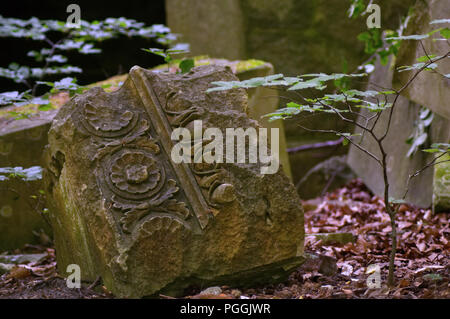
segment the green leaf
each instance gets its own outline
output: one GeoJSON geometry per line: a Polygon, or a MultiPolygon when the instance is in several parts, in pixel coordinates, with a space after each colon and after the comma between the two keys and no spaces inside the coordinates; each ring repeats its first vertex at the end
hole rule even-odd
{"type": "Polygon", "coordinates": [[[424,149],[421,151],[429,153],[433,153],[442,152],[441,150],[437,149],[424,149]]]}
{"type": "Polygon", "coordinates": [[[154,48],[150,48],[148,49],[142,48],[143,51],[160,56],[164,58],[166,58],[167,55],[163,49],[154,48]]]}
{"type": "Polygon", "coordinates": [[[336,133],[337,136],[344,137],[343,141],[342,142],[343,146],[347,146],[350,142],[350,138],[355,136],[359,136],[362,134],[358,133],[354,134],[350,133],[336,133]]]}
{"type": "Polygon", "coordinates": [[[82,46],[78,51],[83,54],[93,54],[100,53],[102,49],[94,48],[93,44],[86,44],[82,46]]]}
{"type": "Polygon", "coordinates": [[[21,102],[26,101],[26,99],[24,95],[27,93],[25,92],[20,93],[17,91],[9,91],[11,92],[6,92],[0,93],[0,105],[6,105],[13,104],[17,104],[17,102],[21,102]]]}
{"type": "Polygon", "coordinates": [[[431,54],[432,55],[428,55],[422,56],[418,58],[417,59],[418,62],[428,62],[431,60],[429,59],[439,58],[438,56],[431,54]]]}
{"type": "Polygon", "coordinates": [[[263,117],[269,117],[269,121],[272,121],[280,119],[284,119],[289,118],[300,113],[301,111],[300,109],[293,107],[287,107],[289,108],[280,109],[275,112],[264,115],[263,117]]]}
{"type": "Polygon", "coordinates": [[[450,23],[450,19],[437,19],[432,21],[431,20],[430,24],[437,24],[446,23],[450,23]]]}
{"type": "Polygon", "coordinates": [[[365,53],[371,55],[377,52],[377,50],[381,49],[383,46],[383,41],[382,34],[380,30],[376,28],[372,29],[370,29],[358,35],[358,40],[359,40],[365,43],[365,53]]]}
{"type": "Polygon", "coordinates": [[[350,18],[355,18],[359,16],[365,12],[366,8],[365,1],[363,0],[353,0],[353,2],[348,10],[348,14],[350,18]]]}
{"type": "Polygon", "coordinates": [[[221,91],[233,89],[242,87],[240,81],[213,81],[215,82],[211,82],[211,84],[217,86],[213,88],[209,88],[206,92],[208,93],[216,91],[221,91]]]}
{"type": "Polygon", "coordinates": [[[50,102],[49,104],[41,105],[38,107],[39,111],[48,111],[53,109],[52,105],[50,102]]]}
{"type": "Polygon", "coordinates": [[[429,35],[427,34],[425,35],[415,35],[403,36],[391,37],[385,39],[387,40],[421,40],[429,37],[429,35]]]}
{"type": "Polygon", "coordinates": [[[434,143],[430,146],[433,148],[439,148],[445,150],[446,150],[450,149],[450,144],[446,143],[434,143]]]}
{"type": "Polygon", "coordinates": [[[424,62],[420,62],[422,63],[417,63],[411,66],[401,66],[396,69],[400,72],[415,70],[419,70],[426,66],[426,65],[428,66],[424,69],[433,69],[437,68],[438,65],[436,63],[432,63],[428,65],[424,62]]]}
{"type": "Polygon", "coordinates": [[[406,204],[406,201],[402,199],[396,199],[392,197],[389,197],[389,203],[392,204],[406,204]]]}
{"type": "Polygon", "coordinates": [[[63,63],[67,62],[67,57],[65,57],[61,55],[52,55],[54,56],[47,57],[46,60],[48,62],[52,62],[63,63]]]}
{"type": "Polygon", "coordinates": [[[188,53],[190,49],[190,45],[187,43],[177,43],[176,45],[171,48],[167,50],[168,53],[173,54],[188,53]]]}
{"type": "Polygon", "coordinates": [[[290,87],[288,90],[298,90],[310,88],[318,88],[318,89],[322,87],[320,83],[315,81],[307,81],[305,82],[300,82],[290,87]]]}
{"type": "Polygon", "coordinates": [[[426,149],[422,150],[422,151],[430,153],[435,153],[439,152],[443,153],[448,152],[450,151],[450,144],[446,143],[433,143],[429,149],[426,149]]]}
{"type": "Polygon", "coordinates": [[[409,150],[408,151],[406,156],[409,157],[415,153],[421,145],[423,145],[426,141],[428,137],[428,134],[425,132],[413,139],[412,144],[409,150]]]}
{"type": "MultiPolygon", "coordinates": [[[[278,80],[284,76],[281,74],[275,74],[277,75],[272,75],[264,77],[258,77],[247,80],[241,81],[217,81],[210,83],[218,87],[208,89],[207,92],[219,91],[228,90],[236,88],[242,88],[246,89],[250,88],[254,88],[262,86],[287,85],[292,82],[292,78],[286,78],[283,80],[278,80]]],[[[297,82],[301,80],[295,78],[297,82]]]]}
{"type": "Polygon", "coordinates": [[[243,81],[220,81],[212,82],[211,84],[217,87],[208,89],[207,92],[220,91],[238,88],[243,88],[245,89],[263,86],[267,87],[274,86],[289,86],[288,90],[298,90],[312,88],[319,90],[323,90],[327,86],[323,82],[340,79],[346,77],[358,77],[367,76],[367,73],[357,74],[333,74],[329,75],[321,73],[319,74],[310,74],[302,75],[303,78],[312,78],[304,81],[300,78],[292,77],[285,77],[281,74],[272,75],[264,77],[258,77],[243,81]]]}
{"type": "Polygon", "coordinates": [[[450,29],[448,28],[444,28],[446,29],[442,29],[440,32],[440,33],[445,39],[449,39],[450,37],[450,29]]]}
{"type": "Polygon", "coordinates": [[[392,106],[392,103],[382,102],[376,103],[368,101],[362,101],[366,104],[359,104],[355,105],[355,107],[362,108],[369,110],[371,112],[380,112],[392,106]]]}
{"type": "Polygon", "coordinates": [[[195,65],[195,63],[193,59],[183,59],[179,64],[179,68],[180,68],[182,73],[188,73],[195,65]]]}
{"type": "Polygon", "coordinates": [[[426,109],[425,107],[421,109],[419,113],[419,118],[422,120],[426,118],[431,114],[431,110],[427,108],[426,109]]]}
{"type": "Polygon", "coordinates": [[[21,167],[0,167],[0,180],[3,180],[16,177],[22,179],[26,181],[31,181],[38,180],[42,179],[42,167],[38,166],[33,166],[26,169],[25,169],[21,167]],[[3,174],[3,179],[2,177],[3,174]]]}
{"type": "Polygon", "coordinates": [[[266,81],[264,78],[256,77],[258,78],[254,78],[244,81],[243,82],[245,86],[250,88],[251,87],[258,87],[263,85],[267,82],[266,81]]]}
{"type": "Polygon", "coordinates": [[[370,97],[374,97],[379,94],[379,92],[371,90],[363,91],[361,91],[354,89],[350,90],[348,90],[344,92],[346,95],[351,97],[354,96],[370,97]]]}

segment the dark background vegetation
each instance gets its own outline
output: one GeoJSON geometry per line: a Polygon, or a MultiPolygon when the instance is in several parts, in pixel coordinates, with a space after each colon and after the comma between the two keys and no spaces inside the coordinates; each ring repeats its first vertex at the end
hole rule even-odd
{"type": "MultiPolygon", "coordinates": [[[[109,17],[124,17],[142,22],[149,26],[153,24],[166,24],[164,0],[140,0],[122,1],[100,0],[81,1],[67,0],[46,1],[38,0],[10,0],[0,2],[0,16],[27,19],[33,17],[65,21],[69,15],[66,11],[67,6],[72,3],[78,4],[81,9],[81,19],[89,21],[98,20],[103,20],[109,17]]],[[[77,78],[81,85],[103,80],[114,75],[126,73],[132,66],[137,65],[144,67],[151,67],[163,63],[162,58],[144,52],[140,48],[161,47],[157,42],[139,38],[128,38],[124,36],[96,44],[96,47],[103,49],[101,54],[83,55],[75,51],[71,52],[65,52],[71,65],[79,66],[83,69],[83,73],[76,73],[69,75],[77,78]]],[[[21,65],[35,66],[33,58],[26,56],[27,51],[42,49],[40,48],[49,46],[42,42],[17,38],[1,38],[0,67],[7,67],[10,63],[15,62],[21,65]]],[[[18,84],[8,79],[0,78],[0,85],[2,91],[23,90],[27,89],[24,85],[18,84]]],[[[50,34],[50,37],[56,37],[61,34],[50,34]]],[[[54,80],[49,77],[45,80],[54,80]]]]}

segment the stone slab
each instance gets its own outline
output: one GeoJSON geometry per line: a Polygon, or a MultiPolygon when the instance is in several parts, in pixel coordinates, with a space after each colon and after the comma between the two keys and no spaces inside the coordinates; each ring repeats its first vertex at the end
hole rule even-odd
{"type": "MultiPolygon", "coordinates": [[[[433,155],[418,151],[411,157],[406,157],[410,146],[405,142],[414,130],[421,106],[425,106],[433,111],[434,119],[428,131],[428,137],[427,144],[436,143],[450,143],[450,119],[449,115],[450,87],[450,81],[430,72],[422,72],[399,98],[397,107],[393,115],[391,128],[384,143],[389,155],[388,159],[389,181],[392,198],[401,198],[405,192],[409,175],[424,167],[433,159],[433,155]]],[[[406,201],[422,207],[433,207],[439,210],[450,210],[450,206],[446,204],[446,198],[445,165],[425,170],[418,176],[411,180],[406,201]]],[[[377,65],[369,81],[384,88],[399,87],[405,84],[412,77],[412,72],[392,72],[401,66],[415,64],[416,58],[426,55],[418,41],[403,41],[397,57],[385,66],[377,65]]],[[[412,17],[404,34],[424,34],[443,25],[428,25],[431,20],[445,18],[450,15],[449,8],[446,1],[431,0],[417,2],[412,17]]],[[[351,145],[348,157],[349,165],[364,181],[369,188],[378,195],[382,195],[384,185],[379,165],[373,160],[351,145]]],[[[448,45],[442,41],[433,41],[426,39],[422,42],[428,54],[444,54],[448,52],[448,45]]],[[[363,143],[369,150],[379,154],[376,150],[375,143],[370,137],[365,137],[363,143]]],[[[450,73],[450,61],[447,59],[439,63],[439,69],[441,73],[450,73]]],[[[380,120],[378,132],[384,131],[387,123],[387,113],[380,120]]]]}
{"type": "MultiPolygon", "coordinates": [[[[47,235],[51,235],[50,225],[42,218],[41,213],[45,206],[42,197],[43,186],[41,181],[25,181],[19,178],[11,178],[0,181],[0,251],[20,248],[27,244],[36,244],[40,243],[38,234],[43,230],[47,235]],[[32,198],[42,198],[38,202],[32,198]]],[[[47,132],[50,127],[50,123],[57,111],[42,112],[30,119],[14,120],[4,123],[0,129],[0,167],[19,167],[28,168],[34,166],[42,166],[41,158],[43,150],[47,142],[47,132]]]]}
{"type": "Polygon", "coordinates": [[[41,213],[44,207],[44,200],[35,201],[31,196],[41,197],[39,191],[44,188],[40,181],[31,181],[25,182],[18,178],[14,178],[6,181],[0,181],[0,251],[11,250],[17,248],[21,248],[26,244],[40,244],[40,233],[43,232],[50,236],[51,232],[50,225],[42,217],[41,213]]]}
{"type": "Polygon", "coordinates": [[[259,128],[259,124],[245,115],[248,98],[244,90],[205,93],[212,81],[238,80],[229,69],[219,66],[198,66],[185,75],[151,72],[138,67],[133,68],[128,79],[118,91],[106,94],[101,88],[95,88],[73,99],[62,107],[52,124],[49,134],[49,148],[46,154],[45,182],[54,234],[59,269],[63,275],[68,264],[79,264],[83,280],[95,280],[100,274],[107,288],[120,297],[142,297],[159,293],[176,295],[190,285],[214,286],[226,283],[243,286],[250,284],[275,282],[285,279],[289,273],[303,262],[303,210],[294,186],[280,169],[274,174],[261,174],[261,163],[223,164],[176,164],[170,156],[174,143],[170,137],[172,130],[179,126],[191,128],[194,120],[202,119],[204,127],[216,127],[223,131],[228,127],[259,128]]]}

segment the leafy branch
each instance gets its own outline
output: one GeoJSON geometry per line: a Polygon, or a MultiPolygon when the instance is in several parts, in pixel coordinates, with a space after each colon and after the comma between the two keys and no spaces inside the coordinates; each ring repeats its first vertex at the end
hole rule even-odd
{"type": "MultiPolygon", "coordinates": [[[[175,55],[187,53],[189,52],[189,44],[185,43],[178,43],[173,47],[168,49],[150,48],[148,49],[142,48],[143,51],[162,57],[167,65],[169,72],[171,64],[175,61],[174,56],[175,55]]],[[[182,59],[178,65],[182,73],[186,73],[190,71],[195,65],[194,59],[182,59]]]]}
{"type": "Polygon", "coordinates": [[[30,39],[48,45],[38,51],[34,50],[28,52],[27,56],[33,59],[41,67],[33,67],[12,63],[6,68],[0,68],[0,76],[25,85],[29,89],[23,92],[14,91],[0,93],[0,105],[19,104],[38,104],[41,110],[45,110],[51,107],[48,93],[36,99],[37,86],[46,85],[51,87],[53,93],[59,90],[66,90],[72,95],[86,89],[76,83],[76,78],[63,76],[76,73],[81,73],[82,69],[68,63],[68,59],[64,54],[69,51],[76,51],[84,55],[101,53],[101,49],[96,47],[95,44],[118,36],[137,37],[154,40],[162,45],[167,46],[176,39],[176,35],[171,33],[169,28],[163,25],[146,26],[144,23],[124,18],[108,18],[102,21],[95,21],[89,22],[82,20],[80,28],[68,28],[64,22],[55,20],[44,20],[33,17],[27,20],[12,18],[6,18],[0,15],[0,37],[8,37],[30,39]],[[45,77],[50,75],[62,76],[56,82],[42,81],[45,77]],[[59,34],[58,40],[53,40],[55,34],[59,34]]]}
{"type": "MultiPolygon", "coordinates": [[[[392,246],[389,265],[388,286],[394,286],[394,264],[397,246],[396,216],[400,201],[391,198],[387,163],[388,154],[383,142],[388,135],[396,105],[400,96],[422,72],[428,71],[440,74],[443,78],[448,77],[437,71],[440,61],[450,57],[450,51],[441,56],[428,54],[421,42],[426,56],[419,58],[419,62],[411,66],[402,66],[396,71],[400,72],[413,71],[413,75],[409,79],[400,89],[389,89],[380,91],[372,90],[361,91],[338,85],[334,94],[326,94],[313,98],[307,98],[298,91],[309,89],[323,91],[331,81],[338,82],[344,79],[358,78],[367,76],[367,73],[349,74],[308,74],[295,77],[286,77],[281,74],[255,78],[243,81],[223,81],[213,82],[207,92],[212,92],[228,90],[239,88],[247,89],[257,87],[263,87],[293,91],[297,93],[299,100],[287,103],[286,107],[266,115],[271,120],[284,119],[307,113],[325,113],[335,117],[360,129],[363,134],[353,134],[330,129],[326,130],[306,127],[300,124],[301,129],[312,132],[331,133],[340,137],[344,144],[351,144],[358,149],[373,159],[379,164],[384,183],[384,199],[386,211],[390,218],[392,230],[391,234],[392,246]],[[361,144],[364,135],[370,135],[376,143],[378,154],[372,152],[361,144]],[[381,119],[381,115],[387,113],[386,127],[380,134],[376,129],[381,119]],[[356,136],[361,136],[361,141],[356,140],[356,136]],[[366,110],[365,114],[358,110],[366,110]]],[[[441,28],[424,35],[397,36],[385,39],[396,42],[411,40],[420,41],[438,33],[448,42],[449,35],[448,28],[441,28]]],[[[429,163],[422,169],[412,174],[408,180],[408,186],[411,179],[418,175],[424,170],[439,163],[438,158],[449,153],[448,144],[436,144],[426,152],[441,152],[442,154],[429,163]]],[[[431,24],[440,23],[448,23],[448,19],[431,21],[431,24]]],[[[428,113],[424,118],[430,121],[428,113]]],[[[404,199],[407,193],[406,189],[404,199]]]]}

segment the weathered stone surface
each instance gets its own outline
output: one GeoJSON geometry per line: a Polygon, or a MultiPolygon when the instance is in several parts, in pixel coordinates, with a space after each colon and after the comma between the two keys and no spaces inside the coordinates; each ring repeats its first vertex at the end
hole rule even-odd
{"type": "MultiPolygon", "coordinates": [[[[166,0],[166,8],[167,22],[172,31],[181,34],[180,41],[189,43],[193,55],[206,54],[211,56],[232,59],[240,59],[255,58],[270,62],[274,66],[275,72],[293,76],[302,74],[323,72],[327,73],[342,72],[345,65],[350,73],[366,59],[364,52],[364,44],[357,39],[358,34],[367,30],[365,19],[348,19],[348,9],[350,5],[349,1],[311,0],[213,0],[206,1],[188,0],[166,0]]],[[[284,122],[288,147],[293,147],[336,139],[334,134],[312,133],[299,129],[299,122],[307,127],[320,128],[348,132],[355,129],[348,124],[325,115],[308,116],[301,122],[298,117],[284,122]]],[[[334,150],[326,149],[313,150],[289,155],[293,179],[296,184],[317,164],[333,156],[347,154],[347,147],[338,147],[334,150]]],[[[401,17],[406,15],[410,7],[416,0],[379,0],[375,2],[381,7],[381,23],[383,29],[397,29],[401,17]]],[[[285,102],[299,98],[294,93],[284,92],[279,106],[284,108],[285,102]]],[[[274,95],[273,91],[265,93],[266,98],[274,95]]],[[[325,183],[317,186],[320,190],[326,187],[325,183]]],[[[319,191],[310,196],[321,195],[319,191]]]]}
{"type": "MultiPolygon", "coordinates": [[[[279,102],[279,95],[277,91],[262,87],[254,88],[248,90],[248,107],[246,111],[247,115],[252,119],[258,121],[261,126],[268,128],[278,128],[279,132],[279,144],[280,162],[286,175],[292,179],[291,168],[287,149],[284,125],[283,121],[274,121],[270,122],[264,115],[274,112],[278,108],[279,102]]],[[[198,59],[197,62],[200,65],[208,61],[212,62],[216,65],[230,66],[232,70],[241,81],[247,80],[256,77],[263,77],[274,74],[274,69],[272,64],[258,60],[237,61],[230,61],[222,59],[205,59],[207,60],[198,59]]],[[[270,139],[271,134],[269,130],[269,137],[270,139]]]]}
{"type": "Polygon", "coordinates": [[[247,105],[247,96],[243,90],[205,94],[210,82],[237,79],[227,68],[212,66],[201,66],[184,75],[150,72],[135,66],[121,89],[112,93],[105,93],[101,88],[95,88],[80,96],[76,96],[60,110],[49,133],[49,148],[46,155],[46,183],[59,266],[63,274],[68,264],[80,264],[83,279],[93,280],[100,274],[106,286],[118,296],[137,297],[148,296],[160,291],[166,294],[175,294],[190,284],[210,285],[223,283],[240,285],[278,280],[303,261],[303,213],[300,201],[292,184],[281,170],[271,175],[260,175],[261,164],[175,164],[169,156],[174,143],[170,139],[171,130],[180,125],[190,127],[194,119],[203,119],[203,127],[216,127],[223,130],[228,127],[258,127],[257,122],[250,120],[244,112],[247,105]],[[213,195],[221,187],[234,189],[234,196],[217,196],[225,200],[214,200],[213,195]]]}
{"type": "Polygon", "coordinates": [[[50,127],[50,122],[56,114],[56,110],[47,112],[41,112],[29,119],[13,120],[15,119],[2,119],[0,130],[0,167],[15,167],[19,166],[24,167],[29,167],[41,164],[40,160],[40,156],[44,147],[47,143],[47,132],[50,127]]]}
{"type": "MultiPolygon", "coordinates": [[[[166,9],[167,23],[171,30],[181,35],[180,41],[189,43],[193,55],[206,54],[217,58],[236,59],[258,58],[272,63],[276,71],[291,75],[322,72],[341,72],[344,61],[348,63],[349,69],[353,69],[360,64],[363,57],[364,46],[357,38],[358,34],[367,28],[364,19],[348,19],[349,1],[310,0],[216,0],[202,1],[192,0],[166,0],[166,9]]],[[[398,18],[407,13],[409,8],[416,0],[380,0],[376,2],[382,7],[382,29],[397,29],[398,18]]]]}
{"type": "Polygon", "coordinates": [[[344,232],[342,233],[323,233],[309,234],[306,236],[313,236],[322,241],[325,245],[330,244],[336,243],[341,244],[345,244],[351,242],[355,242],[355,237],[352,233],[344,232]]]}
{"type": "Polygon", "coordinates": [[[300,267],[304,270],[310,272],[318,272],[322,274],[327,276],[331,276],[336,274],[338,270],[337,266],[337,262],[335,258],[329,256],[316,254],[311,252],[305,252],[305,256],[306,260],[304,264],[300,267]]]}
{"type": "Polygon", "coordinates": [[[183,36],[182,40],[191,44],[190,51],[196,55],[207,54],[218,58],[235,59],[239,59],[245,56],[245,36],[242,32],[244,27],[239,0],[211,1],[204,1],[200,2],[192,1],[166,0],[167,22],[173,32],[179,33],[183,36]]]}
{"type": "Polygon", "coordinates": [[[7,273],[13,269],[15,265],[13,264],[8,264],[0,263],[0,275],[4,275],[3,274],[7,273]]]}
{"type": "MultiPolygon", "coordinates": [[[[432,155],[419,151],[411,157],[406,157],[410,146],[405,142],[415,129],[415,122],[418,118],[421,105],[428,107],[434,112],[434,118],[428,133],[428,143],[450,143],[449,91],[449,80],[430,72],[422,72],[411,84],[398,100],[396,109],[393,115],[392,124],[384,144],[388,153],[388,167],[391,196],[395,198],[401,198],[405,192],[409,175],[422,168],[433,159],[432,155]]],[[[411,78],[411,72],[393,72],[397,67],[414,64],[417,57],[424,56],[424,52],[418,41],[403,41],[396,60],[391,62],[385,67],[378,65],[375,72],[371,76],[371,82],[385,88],[402,86],[411,78]]],[[[428,207],[433,204],[439,206],[439,210],[450,209],[445,203],[445,196],[440,179],[439,167],[433,175],[433,167],[424,171],[418,176],[411,180],[406,200],[419,206],[428,207]]],[[[413,15],[404,34],[425,34],[433,28],[437,28],[441,25],[428,25],[431,20],[444,18],[449,16],[449,8],[446,1],[417,1],[413,15]]],[[[369,188],[378,195],[382,195],[384,184],[379,165],[372,159],[351,145],[348,157],[349,165],[364,181],[369,188]]],[[[443,41],[433,41],[425,39],[423,43],[428,54],[444,54],[448,52],[448,45],[443,41]]],[[[361,144],[374,153],[379,155],[374,140],[366,136],[361,144]]],[[[379,122],[377,133],[385,132],[387,120],[387,114],[383,115],[379,122]]],[[[439,69],[441,73],[450,73],[449,61],[439,62],[439,69]]]]}
{"type": "Polygon", "coordinates": [[[48,235],[52,234],[51,233],[50,225],[42,218],[41,213],[44,207],[44,201],[32,199],[41,197],[40,192],[43,188],[41,181],[24,181],[18,178],[11,178],[11,179],[0,181],[0,251],[10,250],[23,247],[26,244],[40,244],[40,235],[42,232],[48,235]]]}
{"type": "MultiPolygon", "coordinates": [[[[268,121],[268,119],[262,116],[274,112],[278,108],[279,100],[278,91],[262,87],[248,89],[248,105],[249,105],[247,113],[250,118],[258,121],[262,127],[270,128],[277,128],[279,131],[279,143],[278,147],[280,151],[280,162],[286,175],[292,180],[291,168],[287,151],[287,146],[283,121],[268,121]]],[[[264,63],[266,64],[239,73],[238,76],[241,81],[256,77],[262,77],[270,75],[274,73],[273,66],[269,63],[264,63]]],[[[269,139],[271,135],[269,130],[269,139]]]]}
{"type": "Polygon", "coordinates": [[[334,156],[318,164],[309,171],[296,185],[298,192],[302,199],[309,199],[333,190],[344,185],[357,176],[353,172],[349,167],[347,163],[347,156],[334,156]]]}
{"type": "Polygon", "coordinates": [[[0,263],[7,264],[16,264],[35,263],[40,262],[48,256],[46,253],[42,253],[44,254],[30,254],[10,255],[0,255],[0,263]]]}
{"type": "MultiPolygon", "coordinates": [[[[14,106],[2,108],[0,112],[0,167],[15,167],[20,166],[26,168],[37,165],[42,166],[41,159],[44,148],[48,141],[48,130],[58,109],[42,112],[32,105],[18,107],[14,106]],[[8,112],[29,114],[30,118],[14,120],[8,112]]],[[[37,238],[32,234],[33,230],[44,229],[48,233],[52,232],[47,224],[26,202],[29,196],[36,195],[43,187],[39,180],[32,183],[15,181],[13,186],[10,181],[1,181],[0,186],[0,208],[4,206],[11,207],[16,217],[12,219],[4,219],[0,225],[0,250],[20,248],[24,243],[36,243],[37,238]],[[20,189],[25,191],[19,197],[7,189],[20,189]]],[[[249,101],[247,111],[251,118],[257,120],[265,127],[278,127],[280,131],[280,160],[286,175],[291,176],[288,156],[286,150],[286,146],[283,123],[279,122],[270,123],[260,117],[265,114],[272,112],[278,107],[278,95],[276,91],[271,93],[271,98],[265,98],[264,94],[265,88],[258,88],[249,93],[249,101]]],[[[272,65],[259,60],[235,61],[212,59],[205,57],[196,57],[195,61],[196,65],[215,64],[230,67],[240,80],[255,76],[265,76],[273,73],[272,65]]],[[[124,74],[104,81],[92,84],[91,87],[106,85],[111,85],[105,90],[111,92],[117,90],[120,83],[125,81],[128,75],[124,74]]],[[[52,104],[57,108],[61,107],[69,98],[67,93],[59,93],[51,98],[52,104]]],[[[166,65],[154,69],[167,69],[166,65]]]]}
{"type": "MultiPolygon", "coordinates": [[[[323,190],[327,188],[331,190],[334,186],[328,187],[329,179],[326,174],[322,175],[320,167],[327,166],[331,163],[327,161],[335,162],[334,158],[345,156],[349,149],[341,144],[335,146],[316,149],[311,149],[299,152],[288,153],[294,182],[297,186],[300,197],[303,199],[313,198],[321,195],[323,190]],[[309,184],[309,180],[314,181],[309,184]]],[[[301,115],[296,118],[285,120],[286,136],[288,147],[293,148],[320,143],[337,140],[336,135],[306,132],[297,126],[300,124],[311,128],[332,129],[337,129],[336,121],[331,117],[326,118],[319,114],[318,117],[322,117],[322,121],[316,124],[310,123],[310,119],[307,115],[303,119],[301,115]],[[335,124],[329,123],[331,118],[335,124]],[[294,130],[295,126],[298,129],[294,130]]],[[[341,125],[338,130],[344,132],[350,132],[354,129],[341,125]]],[[[336,187],[341,183],[336,183],[336,187]]]]}
{"type": "MultiPolygon", "coordinates": [[[[384,146],[388,155],[387,161],[388,171],[388,178],[390,187],[391,197],[398,198],[402,198],[405,192],[407,182],[409,175],[425,166],[430,156],[423,152],[418,152],[411,158],[407,158],[407,153],[410,147],[406,141],[414,129],[414,121],[418,119],[420,106],[401,96],[398,100],[396,109],[393,115],[391,128],[388,135],[385,140],[384,146]]],[[[384,195],[384,184],[382,170],[378,163],[370,157],[355,147],[351,145],[348,157],[349,165],[358,176],[362,178],[365,184],[376,194],[380,196],[384,195]]],[[[432,170],[426,170],[412,181],[410,187],[406,200],[422,207],[427,207],[431,204],[432,192],[431,186],[432,182],[432,170]],[[428,184],[428,188],[423,186],[428,184]]],[[[371,137],[366,135],[361,144],[364,148],[372,152],[378,156],[381,156],[376,143],[371,137]]],[[[382,134],[386,127],[388,113],[384,113],[381,118],[378,125],[377,134],[382,134]]],[[[361,133],[358,129],[355,132],[361,133]]]]}
{"type": "Polygon", "coordinates": [[[222,289],[221,288],[216,286],[217,287],[210,287],[200,292],[200,295],[209,295],[217,296],[221,294],[222,293],[222,289]]]}

